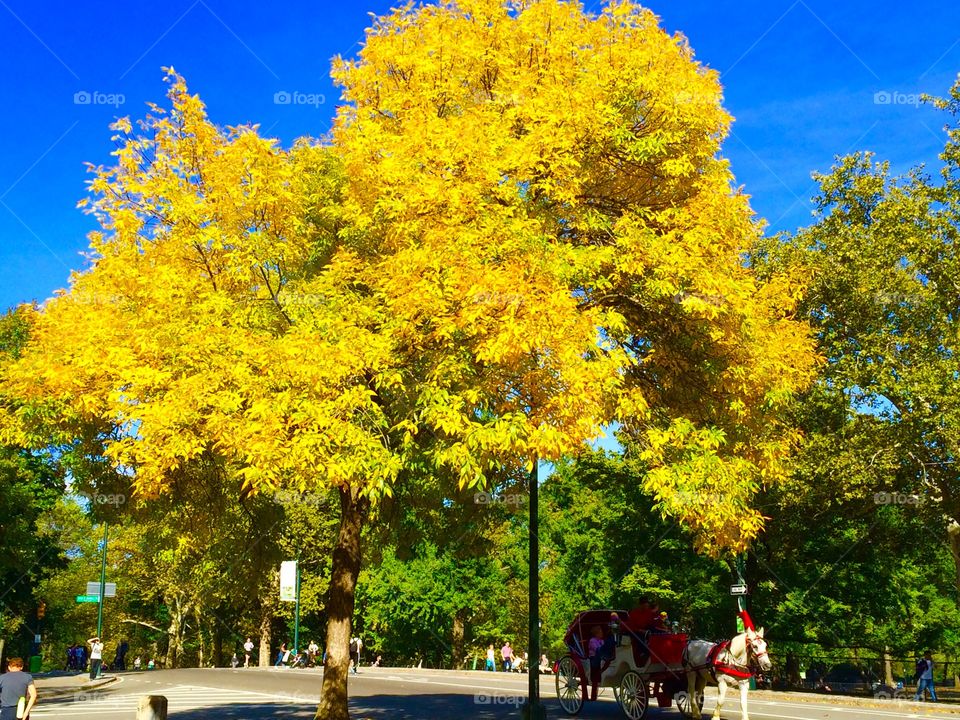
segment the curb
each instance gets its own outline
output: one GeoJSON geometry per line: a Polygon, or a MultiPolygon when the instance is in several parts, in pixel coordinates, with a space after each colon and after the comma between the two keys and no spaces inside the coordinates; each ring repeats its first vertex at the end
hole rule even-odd
{"type": "Polygon", "coordinates": [[[98,690],[121,681],[120,676],[112,676],[80,685],[73,688],[55,687],[45,691],[43,688],[38,688],[38,693],[41,699],[58,699],[84,692],[88,692],[98,690]]]}

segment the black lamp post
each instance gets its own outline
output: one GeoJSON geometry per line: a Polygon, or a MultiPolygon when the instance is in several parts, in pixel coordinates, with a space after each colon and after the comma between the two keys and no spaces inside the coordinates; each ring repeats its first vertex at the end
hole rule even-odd
{"type": "Polygon", "coordinates": [[[529,634],[527,671],[529,683],[528,700],[522,707],[522,717],[526,720],[546,720],[546,712],[540,701],[539,692],[540,627],[539,612],[539,555],[538,532],[538,461],[534,460],[533,467],[529,481],[529,634]]]}

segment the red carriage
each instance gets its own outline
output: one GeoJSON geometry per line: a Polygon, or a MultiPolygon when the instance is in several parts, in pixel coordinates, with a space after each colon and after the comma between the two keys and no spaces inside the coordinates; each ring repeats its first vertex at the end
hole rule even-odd
{"type": "Polygon", "coordinates": [[[689,709],[686,674],[683,663],[683,655],[688,639],[686,634],[667,632],[663,629],[651,628],[648,618],[640,618],[633,612],[610,610],[588,610],[578,614],[569,627],[564,639],[569,652],[556,663],[556,688],[561,707],[570,715],[578,714],[587,700],[596,699],[596,688],[610,687],[624,715],[631,720],[641,720],[646,715],[651,697],[655,698],[660,707],[669,707],[674,701],[685,715],[689,709]],[[602,658],[591,665],[589,646],[591,637],[602,638],[604,644],[602,658]]]}

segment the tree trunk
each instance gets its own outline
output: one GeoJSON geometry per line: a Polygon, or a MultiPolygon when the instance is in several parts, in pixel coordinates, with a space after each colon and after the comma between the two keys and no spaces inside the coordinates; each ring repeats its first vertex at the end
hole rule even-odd
{"type": "Polygon", "coordinates": [[[212,650],[214,667],[224,667],[226,663],[224,662],[223,653],[223,639],[222,626],[220,622],[215,622],[213,628],[213,650],[212,650]]]}
{"type": "Polygon", "coordinates": [[[464,652],[465,632],[465,621],[464,617],[466,613],[466,609],[460,609],[455,614],[453,619],[452,638],[453,667],[458,670],[463,669],[465,660],[464,652]]]}
{"type": "Polygon", "coordinates": [[[895,685],[892,669],[892,659],[889,646],[885,646],[883,654],[884,671],[885,679],[885,684],[892,687],[895,685]]]}
{"type": "Polygon", "coordinates": [[[198,668],[204,668],[205,656],[205,642],[200,605],[194,608],[194,617],[197,624],[198,650],[198,668]]]}
{"type": "Polygon", "coordinates": [[[271,653],[272,627],[274,604],[272,599],[274,596],[272,587],[267,593],[267,598],[263,600],[261,608],[261,615],[259,633],[260,638],[259,647],[259,667],[263,668],[270,667],[272,658],[271,653]]]}
{"type": "Polygon", "coordinates": [[[177,668],[181,659],[182,649],[183,622],[188,610],[182,603],[179,597],[165,599],[171,614],[170,624],[167,631],[168,637],[168,645],[164,668],[177,668]]]}
{"type": "Polygon", "coordinates": [[[955,585],[960,591],[960,525],[954,520],[950,520],[947,530],[949,545],[955,565],[955,574],[954,579],[955,585]]]}
{"type": "Polygon", "coordinates": [[[331,575],[327,608],[328,618],[325,661],[320,703],[314,720],[349,720],[347,685],[350,659],[349,646],[355,600],[355,592],[361,564],[361,533],[368,501],[358,498],[354,488],[340,488],[341,521],[337,542],[332,555],[331,575]]]}

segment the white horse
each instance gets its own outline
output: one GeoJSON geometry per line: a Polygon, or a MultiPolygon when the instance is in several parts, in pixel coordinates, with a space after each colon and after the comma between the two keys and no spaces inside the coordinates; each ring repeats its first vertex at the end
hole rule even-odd
{"type": "Polygon", "coordinates": [[[700,720],[703,691],[707,683],[718,685],[719,694],[713,716],[713,720],[719,720],[721,708],[725,697],[727,686],[738,685],[740,690],[742,720],[748,720],[747,695],[753,666],[758,665],[762,671],[769,671],[772,666],[763,637],[763,627],[756,632],[751,626],[746,631],[723,643],[713,643],[702,640],[692,640],[687,645],[682,659],[687,679],[687,694],[690,716],[696,720],[700,720]]]}

